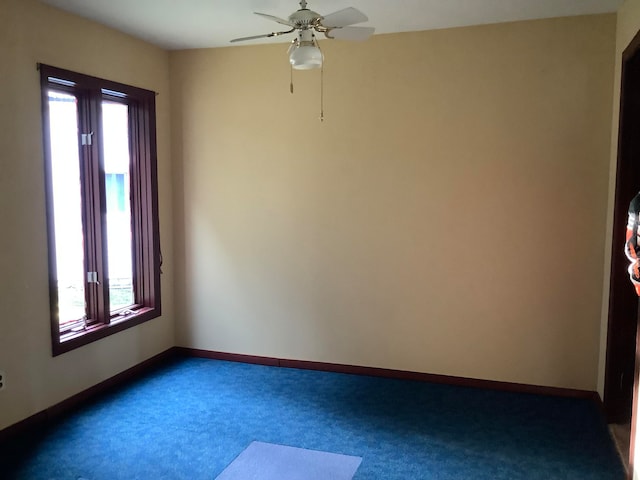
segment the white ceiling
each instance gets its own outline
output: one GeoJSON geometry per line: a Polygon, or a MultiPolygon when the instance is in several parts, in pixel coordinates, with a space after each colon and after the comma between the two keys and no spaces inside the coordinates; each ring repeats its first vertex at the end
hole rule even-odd
{"type": "MultiPolygon", "coordinates": [[[[297,0],[40,0],[46,3],[109,26],[170,50],[230,46],[229,40],[233,38],[267,33],[287,29],[281,25],[253,14],[254,11],[286,18],[300,7],[297,0]]],[[[309,8],[323,15],[351,6],[362,10],[370,19],[358,26],[374,26],[377,33],[414,31],[532,19],[615,12],[624,0],[308,0],[309,8]]],[[[291,41],[291,35],[281,37],[250,41],[246,44],[281,42],[291,41]]]]}

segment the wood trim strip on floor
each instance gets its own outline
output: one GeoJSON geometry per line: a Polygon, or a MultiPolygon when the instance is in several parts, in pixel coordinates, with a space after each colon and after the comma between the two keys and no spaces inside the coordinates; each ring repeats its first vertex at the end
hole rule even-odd
{"type": "Polygon", "coordinates": [[[598,393],[594,391],[544,386],[460,377],[373,367],[359,366],[309,361],[285,359],[222,352],[182,347],[175,347],[176,353],[188,357],[196,357],[253,364],[310,370],[316,370],[329,372],[371,376],[407,380],[412,380],[474,388],[562,397],[590,399],[602,407],[602,402],[598,393]]]}
{"type": "Polygon", "coordinates": [[[181,347],[173,347],[56,404],[0,431],[0,446],[19,435],[43,428],[48,424],[92,399],[113,389],[132,381],[151,370],[177,357],[194,357],[286,368],[291,368],[407,380],[411,380],[475,388],[521,393],[588,399],[592,400],[602,407],[602,402],[597,392],[582,390],[495,381],[380,368],[277,358],[213,351],[181,347]]]}
{"type": "Polygon", "coordinates": [[[43,428],[48,424],[100,395],[134,380],[142,375],[176,357],[177,353],[174,346],[136,365],[76,394],[21,421],[0,430],[0,450],[4,444],[17,436],[43,428]]]}

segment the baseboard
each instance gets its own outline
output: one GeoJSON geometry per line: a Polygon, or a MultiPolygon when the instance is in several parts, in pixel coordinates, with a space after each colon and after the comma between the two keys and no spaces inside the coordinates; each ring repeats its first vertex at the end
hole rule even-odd
{"type": "Polygon", "coordinates": [[[173,347],[167,350],[56,404],[0,431],[0,446],[19,435],[38,430],[94,398],[135,379],[155,368],[177,357],[195,357],[279,367],[311,370],[409,380],[493,390],[553,396],[589,399],[602,406],[602,402],[598,393],[591,391],[486,380],[425,373],[361,366],[276,358],[213,351],[181,347],[173,347]]]}
{"type": "Polygon", "coordinates": [[[27,434],[40,429],[83,404],[100,395],[134,380],[146,373],[176,357],[177,353],[175,346],[130,368],[56,404],[0,431],[0,446],[19,435],[27,434]]]}
{"type": "Polygon", "coordinates": [[[593,391],[544,386],[460,377],[382,368],[297,360],[275,358],[205,350],[182,347],[175,347],[175,352],[182,356],[206,358],[220,360],[280,367],[341,373],[418,381],[474,388],[511,392],[563,397],[590,399],[602,407],[602,403],[598,393],[593,391]]]}

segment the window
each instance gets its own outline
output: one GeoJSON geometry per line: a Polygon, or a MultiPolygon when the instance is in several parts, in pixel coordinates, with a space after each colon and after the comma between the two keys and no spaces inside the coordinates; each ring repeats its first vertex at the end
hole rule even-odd
{"type": "Polygon", "coordinates": [[[159,316],[161,312],[160,291],[161,258],[159,244],[155,123],[155,93],[150,91],[40,64],[42,97],[48,232],[50,293],[53,354],[57,355],[159,316]]]}

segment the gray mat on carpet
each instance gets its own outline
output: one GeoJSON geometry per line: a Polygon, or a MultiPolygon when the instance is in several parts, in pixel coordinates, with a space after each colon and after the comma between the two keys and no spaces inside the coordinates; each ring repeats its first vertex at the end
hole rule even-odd
{"type": "Polygon", "coordinates": [[[254,441],[215,479],[217,480],[351,480],[362,461],[361,457],[351,456],[326,452],[254,441]]]}

